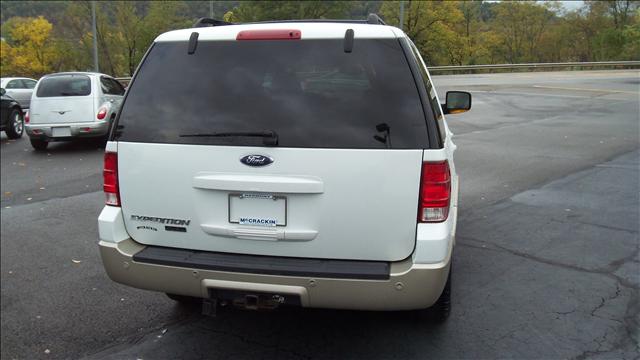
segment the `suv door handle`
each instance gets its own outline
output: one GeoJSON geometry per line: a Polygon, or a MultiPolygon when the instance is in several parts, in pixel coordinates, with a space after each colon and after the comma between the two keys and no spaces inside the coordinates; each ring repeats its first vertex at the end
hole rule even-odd
{"type": "Polygon", "coordinates": [[[196,174],[192,181],[193,188],[229,191],[235,191],[258,192],[298,194],[302,193],[307,194],[318,194],[324,192],[324,186],[323,182],[320,178],[309,176],[260,175],[256,175],[235,173],[211,173],[204,172],[196,174]]]}

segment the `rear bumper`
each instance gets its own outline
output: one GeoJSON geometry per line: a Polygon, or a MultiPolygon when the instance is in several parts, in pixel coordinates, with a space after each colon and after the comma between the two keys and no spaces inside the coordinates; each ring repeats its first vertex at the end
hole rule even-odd
{"type": "Polygon", "coordinates": [[[94,122],[70,123],[49,124],[51,123],[41,124],[25,124],[25,129],[29,137],[35,139],[41,139],[51,141],[82,137],[95,137],[107,135],[109,130],[109,122],[103,121],[96,121],[94,122]],[[56,137],[53,136],[53,128],[61,128],[68,127],[70,132],[70,136],[56,137]]]}
{"type": "Polygon", "coordinates": [[[446,282],[450,266],[451,252],[443,262],[435,264],[414,264],[411,258],[403,261],[390,263],[389,279],[381,280],[333,278],[272,275],[211,270],[189,267],[161,265],[135,261],[133,257],[146,247],[130,239],[126,239],[116,243],[105,241],[99,241],[100,252],[106,271],[111,279],[120,283],[138,288],[182,295],[207,298],[210,289],[218,289],[275,293],[298,296],[303,307],[366,310],[406,310],[426,308],[434,304],[440,295],[446,282]]]}
{"type": "Polygon", "coordinates": [[[455,224],[457,217],[457,208],[453,206],[448,221],[435,224],[419,224],[416,245],[412,255],[405,260],[394,262],[383,262],[384,266],[381,271],[380,262],[368,262],[354,266],[337,261],[311,260],[311,265],[296,262],[306,259],[294,259],[287,262],[275,257],[263,257],[256,261],[214,255],[218,253],[195,252],[183,249],[168,249],[168,254],[158,250],[154,259],[151,248],[132,240],[126,230],[121,207],[105,206],[98,219],[100,253],[107,273],[112,280],[132,287],[175,294],[206,298],[213,289],[272,293],[298,296],[303,307],[364,310],[407,310],[427,308],[434,304],[441,294],[448,277],[455,237],[455,224]]]}

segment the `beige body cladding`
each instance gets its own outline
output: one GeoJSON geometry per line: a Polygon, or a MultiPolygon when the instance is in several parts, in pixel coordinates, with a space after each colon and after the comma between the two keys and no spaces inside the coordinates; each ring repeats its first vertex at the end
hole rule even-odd
{"type": "Polygon", "coordinates": [[[266,275],[203,270],[134,262],[132,256],[145,247],[130,239],[116,243],[100,241],[100,251],[106,271],[112,280],[138,288],[203,298],[208,297],[208,289],[214,288],[299,295],[302,307],[368,310],[408,310],[425,308],[434,304],[442,292],[448,276],[451,257],[451,251],[444,262],[436,264],[413,264],[411,259],[391,263],[390,279],[386,280],[336,279],[266,275]]]}

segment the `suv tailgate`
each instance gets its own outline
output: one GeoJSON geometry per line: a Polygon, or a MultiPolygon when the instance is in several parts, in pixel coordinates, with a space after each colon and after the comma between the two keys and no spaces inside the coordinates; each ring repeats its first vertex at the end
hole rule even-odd
{"type": "MultiPolygon", "coordinates": [[[[124,143],[118,145],[120,191],[127,230],[134,240],[144,244],[190,249],[263,255],[320,258],[378,260],[394,261],[404,259],[412,253],[415,242],[416,218],[422,150],[376,151],[368,150],[263,148],[124,143]],[[286,202],[285,224],[274,226],[243,225],[232,221],[230,215],[258,217],[246,208],[233,208],[240,201],[254,201],[258,206],[266,199],[238,199],[232,195],[259,194],[280,197],[286,202]],[[275,161],[270,166],[258,169],[247,167],[238,160],[252,153],[269,155],[275,161]],[[226,176],[239,180],[224,182],[226,176]]],[[[281,220],[281,208],[276,206],[263,212],[261,217],[281,220]]]]}

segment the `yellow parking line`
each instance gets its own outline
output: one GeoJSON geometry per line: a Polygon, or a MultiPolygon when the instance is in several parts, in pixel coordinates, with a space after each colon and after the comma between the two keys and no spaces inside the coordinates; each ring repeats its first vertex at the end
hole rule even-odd
{"type": "Polygon", "coordinates": [[[636,95],[640,93],[636,92],[625,91],[615,90],[593,89],[585,88],[561,87],[545,86],[537,85],[533,85],[533,87],[538,88],[554,89],[567,90],[587,91],[598,92],[620,93],[632,94],[636,95]]]}

